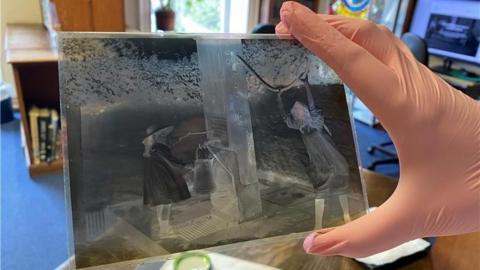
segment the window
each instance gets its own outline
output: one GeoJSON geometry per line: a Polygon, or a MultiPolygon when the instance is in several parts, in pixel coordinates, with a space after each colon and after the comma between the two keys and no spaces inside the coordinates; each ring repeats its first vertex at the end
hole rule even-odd
{"type": "MultiPolygon", "coordinates": [[[[256,10],[258,10],[258,0],[252,0],[248,1],[242,0],[170,0],[170,6],[175,12],[175,31],[186,33],[246,33],[253,26],[256,21],[256,10]]],[[[151,28],[154,32],[156,29],[154,11],[163,4],[169,1],[161,0],[151,0],[151,28]]]]}

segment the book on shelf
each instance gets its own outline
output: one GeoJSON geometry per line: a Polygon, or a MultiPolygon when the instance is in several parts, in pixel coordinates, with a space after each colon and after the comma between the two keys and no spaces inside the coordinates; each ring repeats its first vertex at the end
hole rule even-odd
{"type": "Polygon", "coordinates": [[[32,151],[31,156],[32,154],[32,160],[33,164],[37,164],[40,163],[39,143],[38,130],[38,122],[39,110],[40,109],[35,106],[33,106],[29,111],[29,116],[30,128],[32,151]]]}
{"type": "Polygon", "coordinates": [[[51,111],[50,109],[50,122],[48,128],[48,132],[47,153],[47,162],[51,162],[55,160],[58,136],[58,129],[59,119],[58,114],[56,110],[52,109],[51,111]]]}
{"type": "Polygon", "coordinates": [[[61,134],[62,134],[60,129],[58,129],[57,136],[56,146],[55,151],[55,160],[62,160],[63,158],[63,149],[62,145],[61,134]]]}
{"type": "Polygon", "coordinates": [[[39,149],[40,161],[42,162],[46,162],[47,160],[47,154],[48,126],[50,119],[50,110],[48,109],[40,109],[39,115],[38,118],[39,142],[39,149]]]}
{"type": "Polygon", "coordinates": [[[61,158],[61,154],[60,129],[60,125],[58,112],[54,109],[40,108],[33,106],[29,111],[29,116],[32,151],[32,160],[33,164],[50,163],[61,158]]]}

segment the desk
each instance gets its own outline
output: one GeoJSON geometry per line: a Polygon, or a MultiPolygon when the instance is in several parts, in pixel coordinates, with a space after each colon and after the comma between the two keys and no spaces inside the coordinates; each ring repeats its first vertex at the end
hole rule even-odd
{"type": "MultiPolygon", "coordinates": [[[[275,242],[268,240],[256,240],[244,243],[238,243],[216,248],[209,249],[217,253],[220,249],[222,254],[253,261],[263,264],[270,265],[283,269],[293,270],[296,269],[313,269],[317,270],[324,269],[357,270],[364,269],[361,265],[352,259],[338,256],[332,257],[323,257],[304,254],[302,246],[304,234],[299,234],[297,238],[293,238],[277,237],[275,242]]],[[[384,202],[393,192],[396,186],[396,180],[365,170],[361,174],[363,174],[370,205],[377,206],[384,202]]],[[[91,270],[133,270],[136,266],[144,261],[143,259],[107,265],[85,268],[91,270]]],[[[428,255],[400,269],[408,270],[421,269],[433,269],[432,264],[432,257],[429,253],[428,255]]],[[[149,258],[148,261],[155,261],[156,258],[149,258]]]]}
{"type": "MultiPolygon", "coordinates": [[[[437,75],[441,77],[450,84],[463,92],[468,95],[476,99],[480,99],[480,84],[446,75],[437,73],[437,75]]],[[[462,68],[480,75],[480,66],[472,65],[474,64],[463,63],[459,61],[454,61],[451,68],[458,69],[462,69],[462,68]]],[[[443,58],[436,56],[429,56],[429,67],[432,68],[438,66],[443,66],[443,58]]]]}

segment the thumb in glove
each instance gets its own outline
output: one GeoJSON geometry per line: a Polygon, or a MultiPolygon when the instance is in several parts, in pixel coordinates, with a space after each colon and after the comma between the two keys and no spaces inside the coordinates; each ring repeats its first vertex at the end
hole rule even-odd
{"type": "Polygon", "coordinates": [[[295,2],[285,2],[281,9],[281,21],[276,28],[278,34],[290,34],[335,70],[339,76],[375,114],[390,135],[396,147],[400,162],[400,178],[398,186],[390,198],[374,212],[344,225],[314,232],[305,239],[304,248],[309,253],[321,255],[342,255],[352,257],[363,257],[386,250],[407,241],[421,237],[461,234],[480,230],[480,104],[450,86],[417,61],[406,46],[387,29],[371,22],[336,16],[320,15],[295,2]]]}

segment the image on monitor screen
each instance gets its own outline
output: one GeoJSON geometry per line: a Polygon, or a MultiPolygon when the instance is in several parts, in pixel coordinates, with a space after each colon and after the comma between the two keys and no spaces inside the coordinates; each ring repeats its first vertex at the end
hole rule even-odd
{"type": "Polygon", "coordinates": [[[428,26],[426,30],[425,39],[428,42],[428,47],[470,56],[475,56],[479,47],[480,39],[480,20],[462,17],[436,14],[431,14],[429,19],[428,26]]]}

